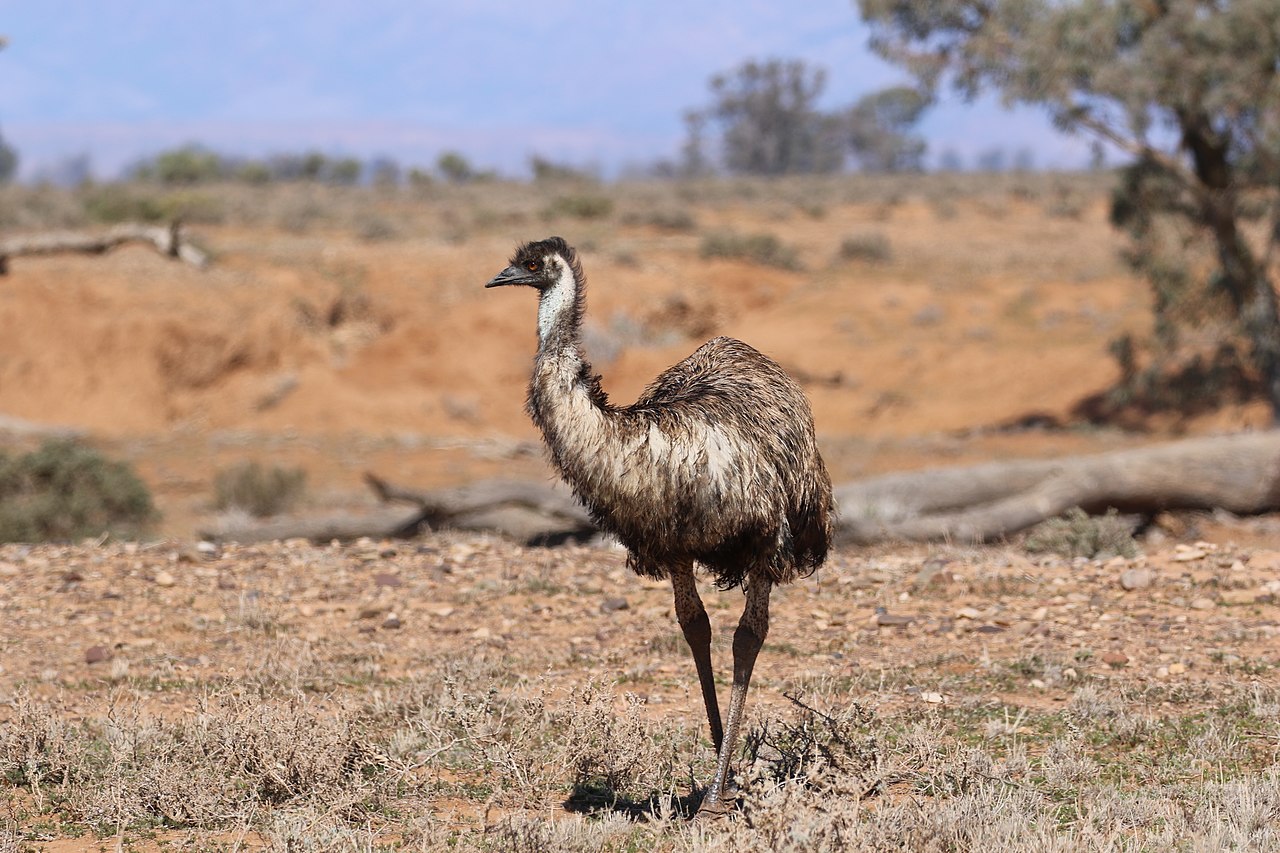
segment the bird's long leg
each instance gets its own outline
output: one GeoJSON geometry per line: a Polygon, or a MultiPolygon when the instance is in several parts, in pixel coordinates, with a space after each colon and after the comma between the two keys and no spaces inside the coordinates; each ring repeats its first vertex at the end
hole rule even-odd
{"type": "Polygon", "coordinates": [[[748,582],[746,590],[746,605],[733,639],[733,683],[724,740],[719,751],[716,773],[699,809],[700,814],[704,812],[714,814],[726,810],[722,800],[727,783],[730,765],[736,746],[744,710],[746,696],[755,662],[768,631],[769,619],[769,601],[772,583],[767,578],[753,577],[748,582]]]}
{"type": "Polygon", "coordinates": [[[692,563],[684,563],[672,569],[671,574],[677,618],[693,656],[700,683],[714,747],[719,754],[723,740],[723,730],[711,663],[711,629],[709,619],[697,590],[692,563]]]}

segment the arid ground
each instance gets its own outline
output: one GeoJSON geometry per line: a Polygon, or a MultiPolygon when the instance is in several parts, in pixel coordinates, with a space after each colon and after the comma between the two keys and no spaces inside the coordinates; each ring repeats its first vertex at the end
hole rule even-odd
{"type": "MultiPolygon", "coordinates": [[[[180,213],[216,262],[201,272],[133,247],[96,257],[15,258],[0,283],[0,436],[14,449],[65,430],[138,467],[164,515],[148,541],[0,547],[0,849],[724,849],[1263,849],[1280,847],[1280,686],[1276,682],[1280,523],[1208,514],[1159,517],[1131,557],[1078,558],[948,544],[838,551],[817,576],[776,593],[773,624],[752,692],[737,815],[717,824],[684,821],[713,762],[692,668],[665,587],[627,575],[622,554],[606,543],[546,549],[444,530],[409,542],[208,544],[192,535],[213,513],[214,475],[245,459],[307,470],[303,512],[369,507],[365,470],[411,486],[452,485],[487,476],[550,477],[522,402],[535,339],[533,294],[481,289],[519,241],[560,233],[580,248],[590,285],[586,347],[610,394],[623,402],[711,334],[733,334],[772,355],[804,382],[834,479],[1023,455],[1039,457],[1143,445],[1178,431],[1207,432],[1262,425],[1266,412],[1243,406],[1193,421],[1155,420],[1143,434],[1072,423],[1073,406],[1116,380],[1107,342],[1149,324],[1147,288],[1128,271],[1106,216],[1106,176],[1009,175],[652,185],[489,185],[386,191],[289,186],[276,188],[5,190],[6,231],[91,227],[96,193],[125,210],[152,196],[180,213]],[[750,257],[724,257],[743,235],[761,235],[750,257]]],[[[706,591],[724,676],[741,593],[706,591]]]]}

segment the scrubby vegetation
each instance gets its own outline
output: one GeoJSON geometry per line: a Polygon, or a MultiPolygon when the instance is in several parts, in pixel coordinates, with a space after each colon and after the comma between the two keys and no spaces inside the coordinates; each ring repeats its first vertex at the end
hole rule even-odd
{"type": "Polygon", "coordinates": [[[69,541],[108,533],[123,536],[137,535],[156,519],[156,513],[149,491],[128,464],[106,458],[96,450],[74,441],[50,440],[37,450],[23,454],[8,454],[0,451],[0,542],[69,541]]]}
{"type": "Polygon", "coordinates": [[[214,480],[215,506],[218,510],[240,509],[256,517],[272,516],[287,511],[295,506],[304,495],[306,484],[306,472],[299,468],[283,468],[279,466],[265,466],[255,461],[249,461],[218,472],[214,480]]]}

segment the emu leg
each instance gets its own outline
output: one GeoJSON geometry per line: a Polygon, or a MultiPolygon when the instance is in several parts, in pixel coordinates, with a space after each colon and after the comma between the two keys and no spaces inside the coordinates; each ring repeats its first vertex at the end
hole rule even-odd
{"type": "Polygon", "coordinates": [[[733,646],[734,668],[733,683],[724,740],[719,751],[716,773],[699,809],[698,815],[714,815],[726,811],[723,795],[727,785],[731,759],[735,751],[744,710],[746,696],[755,662],[768,631],[771,582],[763,578],[751,578],[746,589],[746,606],[734,635],[733,646]]]}
{"type": "Polygon", "coordinates": [[[692,653],[700,682],[702,694],[715,750],[719,753],[723,740],[723,732],[711,661],[711,629],[709,619],[697,590],[692,564],[685,564],[671,570],[677,619],[692,653]]]}

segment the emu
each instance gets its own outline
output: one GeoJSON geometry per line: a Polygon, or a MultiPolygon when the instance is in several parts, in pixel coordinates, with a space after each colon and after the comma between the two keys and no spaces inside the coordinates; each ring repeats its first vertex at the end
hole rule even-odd
{"type": "Polygon", "coordinates": [[[831,482],[816,445],[811,409],[801,389],[777,363],[746,344],[724,336],[715,338],[657,377],[632,406],[612,406],[582,352],[580,329],[585,303],[585,278],[575,250],[559,236],[520,246],[506,268],[485,287],[524,285],[538,290],[538,345],[526,409],[544,436],[551,460],[602,529],[613,533],[628,550],[628,567],[642,576],[672,580],[676,616],[694,659],[717,758],[716,770],[697,814],[725,814],[729,767],[736,746],[752,671],[769,627],[769,600],[772,587],[812,573],[825,559],[831,539],[831,482]],[[743,586],[747,603],[732,640],[733,678],[727,721],[722,725],[711,660],[711,626],[695,583],[694,563],[709,569],[721,590],[743,586]]]}

